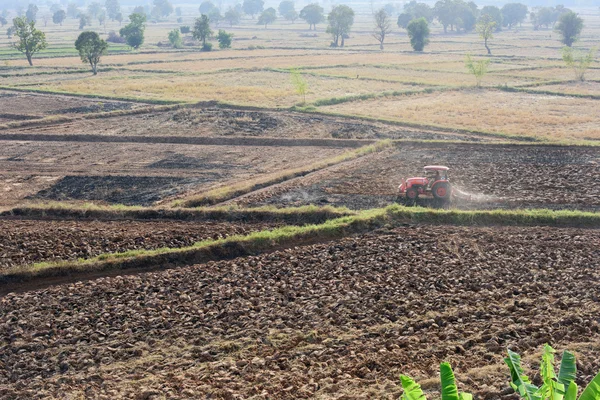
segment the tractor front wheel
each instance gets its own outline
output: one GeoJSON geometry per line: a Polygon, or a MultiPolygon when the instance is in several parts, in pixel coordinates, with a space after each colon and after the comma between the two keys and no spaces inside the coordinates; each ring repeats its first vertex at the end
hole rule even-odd
{"type": "Polygon", "coordinates": [[[418,190],[412,187],[406,190],[406,195],[407,199],[414,201],[418,198],[418,190]]]}
{"type": "Polygon", "coordinates": [[[451,193],[451,189],[449,184],[445,182],[439,182],[441,183],[436,183],[432,188],[432,193],[434,197],[435,198],[441,200],[448,200],[450,197],[451,193]]]}

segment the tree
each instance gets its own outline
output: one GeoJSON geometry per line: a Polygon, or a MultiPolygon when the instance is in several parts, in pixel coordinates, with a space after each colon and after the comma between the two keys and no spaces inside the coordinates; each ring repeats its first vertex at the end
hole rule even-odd
{"type": "Polygon", "coordinates": [[[398,27],[400,27],[404,29],[406,29],[408,25],[413,18],[414,17],[410,14],[406,13],[402,13],[398,16],[397,23],[398,27]]]}
{"type": "Polygon", "coordinates": [[[489,14],[483,14],[480,18],[476,26],[476,31],[484,41],[484,45],[487,50],[487,54],[491,56],[491,51],[488,45],[488,40],[493,39],[493,33],[496,28],[496,22],[489,14]]]}
{"type": "Polygon", "coordinates": [[[217,39],[219,44],[219,48],[223,49],[232,47],[231,46],[231,45],[233,34],[227,32],[223,30],[219,30],[218,32],[217,39]]]}
{"type": "Polygon", "coordinates": [[[6,18],[7,17],[1,16],[0,17],[0,24],[3,28],[8,22],[6,18]]]}
{"type": "Polygon", "coordinates": [[[106,13],[103,9],[98,15],[97,18],[100,26],[101,24],[101,26],[105,25],[106,17],[106,13]]]}
{"type": "Polygon", "coordinates": [[[13,28],[12,33],[19,38],[19,42],[11,44],[15,49],[25,54],[30,66],[32,66],[32,55],[46,48],[47,44],[45,34],[39,30],[35,28],[35,21],[28,21],[27,17],[18,17],[13,20],[13,28]]]}
{"type": "Polygon", "coordinates": [[[14,26],[12,26],[7,29],[6,34],[9,40],[10,39],[11,39],[14,33],[14,26]]]}
{"type": "Polygon", "coordinates": [[[133,13],[143,15],[147,17],[146,9],[142,6],[137,6],[133,9],[133,13]]]}
{"type": "Polygon", "coordinates": [[[210,28],[210,20],[207,15],[203,14],[202,13],[201,17],[196,19],[192,35],[196,40],[202,41],[203,47],[207,46],[206,45],[206,40],[212,36],[213,32],[210,28]]]}
{"type": "Polygon", "coordinates": [[[201,3],[199,7],[199,10],[201,14],[205,14],[208,15],[209,13],[215,6],[211,1],[206,0],[201,3]]]}
{"type": "Polygon", "coordinates": [[[266,30],[268,24],[272,24],[276,20],[277,16],[276,15],[276,11],[274,8],[270,7],[263,11],[260,16],[257,23],[259,25],[264,25],[266,30]]]}
{"type": "Polygon", "coordinates": [[[501,30],[502,24],[502,13],[500,9],[498,7],[494,6],[484,6],[480,12],[480,16],[486,15],[490,16],[492,20],[496,23],[495,27],[495,31],[497,32],[501,30]]]}
{"type": "Polygon", "coordinates": [[[573,69],[577,80],[584,81],[585,79],[585,73],[590,67],[594,60],[597,49],[593,48],[586,54],[579,55],[575,55],[573,48],[567,46],[562,49],[562,57],[567,66],[573,69]]]}
{"type": "Polygon", "coordinates": [[[29,5],[25,14],[28,22],[36,22],[37,18],[38,7],[37,6],[33,4],[29,4],[29,5]]]}
{"type": "Polygon", "coordinates": [[[171,14],[173,13],[173,7],[171,3],[167,0],[155,0],[153,1],[154,7],[151,13],[155,16],[159,18],[163,17],[167,17],[171,14]]]}
{"type": "Polygon", "coordinates": [[[300,12],[299,17],[309,23],[309,30],[316,29],[316,24],[321,23],[325,21],[324,10],[318,3],[313,3],[304,7],[300,12]]]}
{"type": "Polygon", "coordinates": [[[407,32],[410,39],[411,46],[414,50],[419,52],[423,51],[424,47],[429,43],[429,36],[430,32],[428,24],[425,18],[421,17],[421,18],[412,20],[407,27],[407,32]]]}
{"type": "Polygon", "coordinates": [[[526,5],[519,3],[508,3],[503,6],[501,10],[503,18],[503,26],[508,26],[509,30],[515,25],[524,21],[528,13],[528,9],[526,5]]]}
{"type": "Polygon", "coordinates": [[[120,12],[115,16],[115,20],[119,22],[119,25],[121,25],[123,18],[123,16],[121,12],[120,12]]]}
{"type": "Polygon", "coordinates": [[[214,26],[218,26],[223,17],[222,16],[220,12],[219,8],[215,7],[209,12],[208,16],[210,21],[216,25],[214,26]]]}
{"type": "Polygon", "coordinates": [[[376,12],[374,16],[375,24],[375,28],[373,36],[380,44],[380,49],[383,50],[384,46],[383,46],[386,35],[392,31],[391,27],[392,25],[391,19],[387,12],[383,8],[376,12]]]}
{"type": "Polygon", "coordinates": [[[478,61],[473,60],[470,54],[467,54],[465,61],[465,65],[469,72],[475,76],[476,80],[476,86],[479,87],[481,86],[481,81],[483,77],[487,72],[487,69],[490,61],[489,59],[477,60],[478,61]]]}
{"type": "Polygon", "coordinates": [[[73,3],[68,3],[66,12],[68,17],[73,18],[79,18],[80,12],[80,11],[78,8],[77,4],[73,3]]]}
{"type": "Polygon", "coordinates": [[[144,40],[144,35],[146,18],[145,14],[134,13],[129,16],[130,23],[125,26],[121,28],[119,32],[121,36],[125,38],[126,43],[133,49],[137,49],[143,44],[144,40]]]}
{"type": "Polygon", "coordinates": [[[292,22],[292,23],[298,18],[298,14],[295,9],[295,5],[293,1],[289,0],[285,0],[280,3],[278,8],[279,14],[285,18],[287,20],[293,21],[292,22]]]}
{"type": "Polygon", "coordinates": [[[387,3],[383,8],[388,15],[388,16],[392,17],[396,12],[396,8],[395,5],[391,3],[387,3]]]}
{"type": "Polygon", "coordinates": [[[440,0],[435,3],[433,11],[435,16],[442,25],[445,33],[447,33],[447,27],[450,26],[450,30],[453,30],[457,16],[456,14],[455,5],[453,0],[440,0]]]}
{"type": "Polygon", "coordinates": [[[100,61],[100,57],[105,54],[108,47],[108,43],[99,37],[98,33],[91,31],[87,31],[81,33],[75,43],[75,47],[78,51],[81,59],[83,63],[89,63],[92,68],[93,74],[97,75],[97,65],[100,61]]]}
{"type": "Polygon", "coordinates": [[[92,19],[95,19],[101,14],[102,10],[102,6],[101,4],[97,2],[92,2],[88,7],[88,13],[92,19]]]}
{"type": "Polygon", "coordinates": [[[85,27],[86,26],[90,25],[90,16],[87,15],[83,13],[82,12],[79,16],[79,30],[83,30],[85,27]]]}
{"type": "Polygon", "coordinates": [[[556,31],[561,35],[561,42],[567,46],[571,47],[573,43],[577,41],[582,30],[584,26],[583,21],[576,13],[572,12],[568,12],[561,15],[559,19],[556,27],[556,31]]]}
{"type": "Polygon", "coordinates": [[[239,24],[239,23],[241,19],[241,14],[236,8],[230,7],[229,8],[226,12],[225,11],[224,18],[230,25],[231,26],[239,24]]]}
{"type": "Polygon", "coordinates": [[[49,17],[47,13],[42,14],[42,18],[41,16],[43,23],[44,21],[44,27],[48,26],[47,25],[47,23],[49,19],[49,17]]]}
{"type": "Polygon", "coordinates": [[[107,14],[109,19],[113,21],[117,19],[117,17],[120,13],[120,5],[118,0],[106,0],[105,2],[105,6],[107,14]]]}
{"type": "Polygon", "coordinates": [[[55,12],[52,18],[54,24],[59,24],[62,26],[63,21],[66,19],[66,12],[63,10],[59,10],[55,12]]]}
{"type": "Polygon", "coordinates": [[[308,85],[305,79],[297,69],[293,68],[290,70],[291,80],[297,94],[303,97],[303,101],[302,105],[306,103],[306,93],[308,85]]]}
{"type": "Polygon", "coordinates": [[[262,13],[262,12],[264,8],[264,1],[262,0],[244,0],[242,7],[244,12],[245,13],[249,15],[254,19],[255,14],[262,13]]]}
{"type": "Polygon", "coordinates": [[[428,23],[432,23],[434,16],[434,10],[425,3],[418,3],[414,0],[413,0],[403,6],[404,13],[411,15],[411,19],[417,19],[422,17],[426,19],[428,23]]]}
{"type": "Polygon", "coordinates": [[[329,24],[326,32],[329,33],[333,36],[332,46],[337,47],[344,47],[345,39],[350,31],[354,21],[354,11],[349,7],[345,5],[338,5],[332,9],[328,16],[328,20],[329,24]],[[341,37],[341,44],[338,42],[341,37]]]}

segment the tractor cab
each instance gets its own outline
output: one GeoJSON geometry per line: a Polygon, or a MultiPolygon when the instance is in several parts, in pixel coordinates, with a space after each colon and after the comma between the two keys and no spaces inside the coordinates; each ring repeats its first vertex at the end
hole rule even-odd
{"type": "Polygon", "coordinates": [[[399,194],[410,200],[416,200],[420,195],[425,196],[431,196],[436,199],[446,201],[450,199],[452,192],[448,177],[448,172],[449,168],[445,166],[436,165],[424,166],[424,177],[414,177],[406,179],[399,187],[399,194]]]}

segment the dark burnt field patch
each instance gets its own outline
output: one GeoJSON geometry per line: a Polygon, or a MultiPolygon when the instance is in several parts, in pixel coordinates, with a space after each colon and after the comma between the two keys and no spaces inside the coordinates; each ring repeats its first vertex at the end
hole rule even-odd
{"type": "MultiPolygon", "coordinates": [[[[0,363],[0,395],[10,398],[61,398],[86,392],[115,399],[139,398],[141,393],[170,398],[240,398],[263,397],[282,399],[313,398],[399,398],[398,374],[405,373],[421,381],[434,377],[440,361],[452,362],[462,389],[484,399],[514,399],[507,390],[509,373],[501,360],[507,346],[523,354],[526,365],[537,364],[539,350],[544,343],[578,352],[578,384],[589,381],[600,367],[599,252],[593,245],[600,240],[597,230],[542,228],[464,228],[448,226],[425,226],[385,230],[326,243],[287,249],[267,254],[164,271],[101,279],[6,296],[0,299],[0,363]]],[[[439,381],[432,379],[424,387],[430,397],[439,396],[439,381]]]]}
{"type": "Polygon", "coordinates": [[[177,195],[201,184],[214,181],[220,178],[219,173],[211,172],[200,176],[184,178],[172,176],[165,177],[155,176],[67,176],[61,179],[51,187],[43,190],[28,199],[53,200],[57,201],[70,200],[90,200],[129,205],[149,205],[166,197],[177,195]]]}

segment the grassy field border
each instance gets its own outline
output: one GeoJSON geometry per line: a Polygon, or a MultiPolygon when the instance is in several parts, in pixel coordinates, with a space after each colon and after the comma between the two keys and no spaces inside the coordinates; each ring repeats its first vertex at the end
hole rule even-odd
{"type": "Polygon", "coordinates": [[[149,269],[163,266],[200,263],[210,260],[224,259],[270,251],[283,246],[296,246],[300,244],[339,238],[383,227],[397,226],[409,224],[441,224],[467,226],[542,226],[600,228],[600,213],[562,210],[556,211],[543,209],[527,210],[491,210],[469,211],[433,209],[392,205],[385,208],[364,211],[358,214],[329,220],[317,225],[289,226],[242,235],[231,236],[224,239],[200,241],[191,246],[180,248],[163,248],[152,250],[137,250],[118,253],[102,254],[92,258],[73,261],[37,263],[32,266],[21,266],[12,268],[0,273],[0,285],[73,274],[141,268],[149,269]]]}
{"type": "Polygon", "coordinates": [[[268,206],[253,208],[241,208],[236,206],[201,208],[164,208],[118,205],[99,205],[92,203],[77,204],[61,202],[46,202],[32,204],[16,207],[0,213],[0,217],[11,217],[41,219],[63,219],[124,220],[171,220],[194,221],[223,221],[252,223],[257,222],[281,222],[291,225],[301,225],[311,223],[322,223],[327,220],[350,215],[356,215],[356,212],[343,207],[323,206],[319,207],[313,205],[297,207],[279,208],[268,206]]]}

